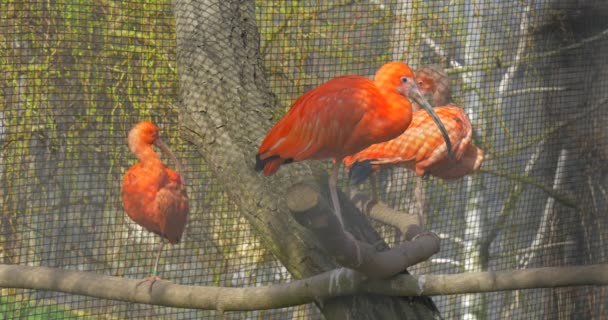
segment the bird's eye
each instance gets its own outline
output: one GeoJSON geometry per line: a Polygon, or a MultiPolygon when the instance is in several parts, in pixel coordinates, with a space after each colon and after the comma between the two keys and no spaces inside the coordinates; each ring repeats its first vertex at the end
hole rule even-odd
{"type": "Polygon", "coordinates": [[[402,83],[407,83],[408,82],[408,78],[406,77],[402,77],[401,80],[402,83]]]}

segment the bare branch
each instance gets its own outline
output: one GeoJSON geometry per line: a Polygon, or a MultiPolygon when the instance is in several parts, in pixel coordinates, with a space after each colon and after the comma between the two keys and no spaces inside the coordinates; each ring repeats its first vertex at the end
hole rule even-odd
{"type": "Polygon", "coordinates": [[[406,240],[411,240],[416,233],[416,229],[420,226],[419,216],[395,210],[389,207],[385,203],[375,201],[365,194],[359,192],[354,194],[351,198],[358,209],[371,218],[382,223],[395,227],[402,233],[403,233],[406,240]]]}
{"type": "MultiPolygon", "coordinates": [[[[447,52],[442,48],[432,39],[425,33],[422,33],[421,36],[423,40],[427,45],[433,49],[438,56],[444,59],[448,59],[449,58],[447,52]]],[[[461,70],[465,68],[457,60],[449,59],[449,62],[452,67],[453,68],[445,71],[449,72],[455,70],[461,70]]],[[[474,82],[470,75],[469,76],[466,72],[462,72],[462,78],[465,84],[470,85],[474,82]]]]}
{"type": "Polygon", "coordinates": [[[464,239],[463,239],[457,236],[452,235],[444,233],[439,233],[437,234],[441,240],[448,240],[460,246],[465,246],[464,239]]]}
{"type": "MultiPolygon", "coordinates": [[[[487,232],[487,236],[480,241],[480,251],[484,259],[488,260],[490,255],[489,250],[490,246],[503,228],[515,205],[515,203],[519,198],[523,189],[523,183],[517,183],[512,186],[493,227],[487,232]]],[[[535,166],[544,149],[545,144],[544,141],[538,145],[533,153],[528,160],[524,169],[523,176],[529,178],[530,173],[535,166]]]]}
{"type": "Polygon", "coordinates": [[[362,287],[368,292],[377,294],[402,295],[408,295],[413,294],[409,291],[417,287],[419,295],[440,295],[474,293],[515,290],[539,288],[548,288],[578,286],[583,285],[608,285],[608,264],[581,266],[533,268],[524,270],[501,272],[478,272],[447,275],[398,276],[392,279],[370,282],[362,287]]]}
{"type": "MultiPolygon", "coordinates": [[[[502,65],[509,67],[515,64],[531,63],[536,60],[542,59],[558,55],[564,52],[580,48],[588,44],[602,39],[608,36],[608,28],[596,34],[571,45],[566,46],[550,51],[528,56],[517,61],[503,61],[502,65]]],[[[449,61],[453,67],[447,70],[448,74],[468,73],[474,71],[484,71],[496,69],[495,63],[483,63],[467,66],[462,66],[455,61],[449,61]]],[[[433,49],[438,53],[443,52],[439,47],[433,49]]],[[[429,44],[428,39],[424,40],[429,44]]]]}
{"type": "Polygon", "coordinates": [[[584,46],[587,44],[600,40],[605,37],[608,37],[608,28],[595,35],[585,38],[578,42],[571,45],[566,46],[550,51],[531,56],[528,60],[539,59],[545,58],[557,55],[562,53],[566,51],[573,50],[584,46]]]}
{"type": "Polygon", "coordinates": [[[575,200],[568,196],[555,191],[550,187],[544,185],[532,178],[516,174],[512,174],[498,170],[489,169],[485,168],[486,169],[482,168],[478,171],[482,173],[490,174],[512,180],[531,186],[533,186],[545,192],[549,196],[557,201],[563,205],[567,207],[573,208],[577,208],[577,204],[575,200]]]}
{"type": "MultiPolygon", "coordinates": [[[[534,239],[530,246],[532,248],[541,246],[548,234],[547,228],[548,228],[550,216],[554,213],[555,198],[549,197],[547,200],[541,221],[534,239]]],[[[567,162],[568,152],[566,149],[562,149],[557,162],[553,186],[553,190],[557,191],[563,188],[562,187],[565,172],[565,163],[567,162]]],[[[519,266],[526,269],[538,251],[533,250],[525,253],[519,260],[519,266]]]]}
{"type": "Polygon", "coordinates": [[[517,250],[517,254],[523,254],[532,252],[537,251],[549,249],[549,248],[562,247],[568,246],[575,245],[575,241],[562,241],[560,242],[550,243],[539,245],[534,246],[530,246],[530,247],[517,250]]]}
{"type": "Polygon", "coordinates": [[[505,92],[504,92],[503,96],[505,97],[523,95],[537,93],[553,92],[566,91],[570,89],[566,87],[561,87],[557,86],[559,87],[535,87],[522,89],[512,90],[505,92]]]}
{"type": "Polygon", "coordinates": [[[179,308],[226,311],[263,310],[293,306],[322,300],[332,297],[350,295],[360,292],[364,292],[381,295],[404,296],[457,294],[521,289],[566,287],[588,285],[608,285],[608,264],[566,267],[535,268],[509,272],[482,272],[465,274],[413,276],[409,275],[400,275],[388,280],[364,281],[363,276],[355,271],[346,269],[337,269],[291,283],[259,287],[235,288],[179,285],[165,281],[157,282],[150,291],[146,285],[136,286],[142,281],[135,279],[130,279],[84,272],[63,270],[55,268],[0,264],[0,288],[17,288],[54,291],[114,300],[179,308]]]}
{"type": "Polygon", "coordinates": [[[521,60],[525,52],[528,39],[529,22],[530,18],[529,13],[531,5],[527,5],[524,9],[521,14],[520,31],[519,40],[514,58],[514,62],[508,67],[499,84],[498,89],[498,93],[497,98],[495,103],[498,108],[502,108],[503,101],[506,91],[511,84],[511,82],[515,75],[521,64],[521,60]]]}
{"type": "MultiPolygon", "coordinates": [[[[579,122],[584,119],[597,114],[596,112],[602,109],[608,101],[608,98],[603,98],[591,103],[584,102],[572,107],[573,110],[579,110],[584,108],[588,108],[587,112],[582,112],[577,114],[566,121],[560,121],[546,129],[542,133],[531,139],[529,139],[529,142],[520,144],[510,149],[499,152],[492,152],[485,150],[494,158],[501,158],[510,156],[519,153],[520,151],[542,143],[552,135],[557,132],[564,129],[569,126],[579,122]]],[[[569,202],[568,206],[574,207],[573,201],[566,199],[569,202]]],[[[511,178],[508,176],[497,174],[506,178],[511,178]]],[[[548,188],[544,191],[550,192],[550,188],[548,188]]],[[[560,196],[555,199],[559,200],[560,196]]],[[[483,169],[479,170],[483,172],[483,169]]],[[[492,173],[489,170],[488,173],[492,173]]]]}
{"type": "Polygon", "coordinates": [[[425,260],[439,251],[439,237],[431,233],[423,233],[420,227],[413,226],[408,229],[413,240],[399,245],[387,251],[378,252],[371,244],[355,240],[351,234],[343,230],[339,222],[327,203],[311,185],[301,184],[296,184],[288,191],[287,200],[287,205],[297,221],[313,232],[330,254],[334,256],[340,265],[359,271],[367,277],[373,279],[385,279],[400,273],[408,267],[425,260]]]}

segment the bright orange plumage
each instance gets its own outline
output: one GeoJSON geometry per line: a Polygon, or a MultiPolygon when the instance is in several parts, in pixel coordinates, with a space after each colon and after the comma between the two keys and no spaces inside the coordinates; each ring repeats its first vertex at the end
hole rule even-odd
{"type": "Polygon", "coordinates": [[[179,174],[164,166],[165,174],[161,176],[147,170],[141,163],[137,163],[126,173],[123,185],[123,206],[129,217],[135,222],[148,230],[166,238],[170,243],[175,244],[180,242],[187,221],[188,207],[187,196],[179,174]]]}
{"type": "Polygon", "coordinates": [[[472,136],[472,130],[470,120],[464,111],[459,107],[452,105],[434,108],[434,109],[447,130],[454,149],[454,159],[448,159],[447,150],[441,133],[434,122],[427,113],[421,110],[414,113],[412,122],[406,131],[398,137],[392,140],[373,145],[358,153],[344,159],[345,165],[350,168],[355,180],[360,181],[364,180],[371,171],[383,166],[401,166],[415,171],[418,176],[429,174],[447,180],[457,179],[478,169],[483,161],[484,154],[482,150],[471,144],[472,136]]]}
{"type": "Polygon", "coordinates": [[[411,86],[415,86],[412,71],[405,63],[393,62],[385,65],[377,72],[374,81],[358,76],[346,76],[335,78],[309,91],[295,101],[287,114],[271,129],[259,148],[256,169],[263,170],[265,175],[270,175],[277,171],[281,163],[308,159],[341,159],[345,156],[355,153],[374,143],[388,140],[397,136],[405,130],[411,120],[411,103],[406,97],[411,86]]]}
{"type": "MultiPolygon", "coordinates": [[[[372,144],[395,138],[405,130],[411,121],[412,113],[412,105],[406,97],[410,97],[421,103],[427,112],[433,112],[427,102],[423,100],[414,80],[414,73],[406,64],[399,62],[391,62],[384,65],[377,71],[373,81],[361,76],[345,76],[332,79],[309,91],[295,101],[286,115],[275,124],[262,143],[256,156],[255,171],[262,171],[266,175],[273,175],[282,164],[301,160],[334,158],[334,167],[329,178],[329,188],[336,215],[343,226],[336,186],[340,162],[344,157],[362,150],[372,144]]],[[[445,138],[448,133],[442,128],[445,138]]]]}
{"type": "MultiPolygon", "coordinates": [[[[159,137],[159,130],[155,124],[145,121],[137,124],[130,130],[128,138],[129,149],[136,155],[140,162],[132,166],[124,176],[122,192],[123,206],[128,216],[135,222],[148,230],[157,234],[174,244],[180,241],[186,225],[189,210],[188,205],[188,200],[183,179],[179,173],[167,167],[153,150],[153,143],[174,160],[177,169],[179,170],[179,164],[171,151],[162,141],[159,137]]],[[[154,268],[156,272],[158,260],[163,247],[162,242],[154,268]]]]}
{"type": "Polygon", "coordinates": [[[123,196],[123,207],[131,219],[148,230],[160,235],[174,244],[179,242],[183,233],[187,221],[188,207],[188,201],[185,188],[180,174],[167,167],[153,150],[152,145],[161,143],[158,134],[158,128],[152,122],[140,122],[129,132],[129,146],[131,151],[136,154],[140,162],[132,166],[124,176],[122,196],[123,196]]]}

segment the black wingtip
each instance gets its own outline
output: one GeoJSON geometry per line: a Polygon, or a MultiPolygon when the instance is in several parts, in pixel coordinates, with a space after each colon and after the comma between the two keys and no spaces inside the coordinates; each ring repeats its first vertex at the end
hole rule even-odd
{"type": "Polygon", "coordinates": [[[360,184],[366,180],[373,172],[372,163],[373,160],[365,160],[363,161],[359,161],[354,163],[351,167],[349,173],[349,177],[352,183],[356,185],[360,184]]]}
{"type": "MultiPolygon", "coordinates": [[[[260,156],[260,154],[256,154],[256,163],[254,168],[256,172],[262,171],[268,162],[269,162],[278,158],[280,158],[280,156],[276,155],[271,156],[262,160],[260,156]]],[[[294,160],[291,158],[287,159],[286,158],[282,164],[288,164],[293,162],[294,160]]]]}
{"type": "Polygon", "coordinates": [[[261,154],[256,154],[256,163],[254,168],[256,172],[262,171],[265,165],[265,161],[261,160],[260,155],[261,154]]]}

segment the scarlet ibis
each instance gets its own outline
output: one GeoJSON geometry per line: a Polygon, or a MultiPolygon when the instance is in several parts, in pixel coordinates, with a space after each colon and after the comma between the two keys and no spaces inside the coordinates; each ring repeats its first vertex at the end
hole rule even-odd
{"type": "Polygon", "coordinates": [[[403,62],[389,62],[381,67],[376,73],[373,81],[364,77],[353,75],[338,77],[330,80],[309,91],[296,100],[286,115],[277,122],[264,139],[256,156],[255,171],[261,171],[266,175],[273,175],[282,164],[309,159],[333,159],[333,169],[329,178],[330,193],[336,215],[343,226],[336,187],[340,163],[344,157],[356,153],[373,144],[395,138],[405,130],[411,122],[412,106],[406,96],[416,101],[429,113],[443,133],[447,148],[451,153],[451,144],[446,130],[428,103],[422,98],[414,80],[414,72],[403,62]]]}
{"type": "MultiPolygon", "coordinates": [[[[435,64],[424,65],[417,69],[415,75],[415,80],[421,93],[432,107],[448,105],[451,99],[451,90],[448,75],[444,68],[435,64]]],[[[417,104],[413,104],[413,111],[419,110],[420,108],[417,104]]]]}
{"type": "Polygon", "coordinates": [[[472,136],[472,130],[470,120],[462,108],[454,105],[433,108],[447,130],[454,147],[454,157],[449,159],[447,149],[443,143],[442,133],[436,127],[434,123],[425,112],[419,111],[414,112],[412,122],[405,132],[395,139],[373,145],[358,153],[344,159],[344,163],[350,170],[350,175],[353,182],[359,183],[365,180],[371,172],[385,166],[399,166],[414,170],[418,176],[428,174],[449,181],[454,180],[479,169],[484,158],[484,154],[481,149],[471,144],[472,136]]]}
{"type": "Polygon", "coordinates": [[[159,279],[156,275],[160,257],[164,244],[163,238],[168,240],[172,245],[180,242],[187,220],[189,210],[184,178],[180,175],[181,167],[174,154],[160,138],[158,128],[153,122],[144,121],[135,125],[130,131],[128,137],[128,145],[131,152],[135,154],[139,161],[128,170],[124,176],[122,192],[123,207],[129,217],[135,222],[146,229],[161,236],[161,242],[155,262],[152,276],[144,280],[153,282],[159,279]],[[157,146],[163,153],[171,158],[175,164],[176,171],[169,168],[162,162],[159,156],[153,149],[152,145],[157,146]]]}

